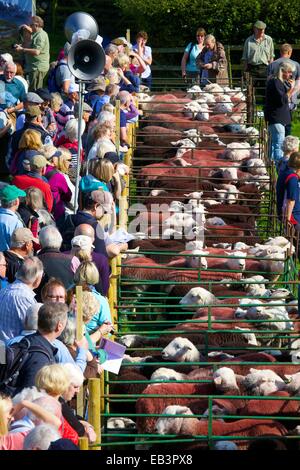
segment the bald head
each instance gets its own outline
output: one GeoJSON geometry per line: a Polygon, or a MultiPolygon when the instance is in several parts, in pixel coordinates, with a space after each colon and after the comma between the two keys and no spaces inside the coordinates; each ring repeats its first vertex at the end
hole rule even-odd
{"type": "Polygon", "coordinates": [[[91,225],[87,224],[81,224],[77,226],[74,233],[74,236],[83,235],[90,237],[94,242],[95,238],[95,231],[93,227],[91,225]]]}

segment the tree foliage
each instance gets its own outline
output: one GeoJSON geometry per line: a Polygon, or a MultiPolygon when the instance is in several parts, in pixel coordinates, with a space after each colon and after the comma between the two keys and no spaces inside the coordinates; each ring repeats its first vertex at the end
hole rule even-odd
{"type": "Polygon", "coordinates": [[[147,30],[151,38],[151,45],[158,47],[169,47],[182,46],[193,37],[197,27],[203,27],[210,33],[214,34],[218,40],[226,44],[242,45],[245,39],[251,34],[253,23],[259,18],[267,23],[267,33],[273,37],[276,43],[286,42],[295,43],[300,42],[300,33],[299,29],[300,15],[299,0],[213,0],[209,1],[201,0],[113,0],[114,4],[120,8],[124,17],[124,24],[135,25],[136,31],[143,29],[147,30]]]}

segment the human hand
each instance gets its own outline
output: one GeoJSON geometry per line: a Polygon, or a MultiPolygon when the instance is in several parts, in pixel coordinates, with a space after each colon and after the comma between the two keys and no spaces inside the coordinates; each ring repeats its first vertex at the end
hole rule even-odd
{"type": "Polygon", "coordinates": [[[212,69],[212,64],[206,64],[201,67],[206,70],[212,69]]]}
{"type": "Polygon", "coordinates": [[[124,78],[124,74],[122,69],[121,68],[117,68],[117,72],[120,78],[123,79],[124,78]]]}
{"type": "Polygon", "coordinates": [[[51,123],[47,128],[47,130],[51,131],[55,131],[57,127],[55,123],[51,123]]]}
{"type": "Polygon", "coordinates": [[[85,337],[84,337],[80,340],[76,340],[75,343],[76,347],[78,348],[82,347],[80,348],[88,349],[88,343],[85,337]]]}
{"type": "Polygon", "coordinates": [[[102,335],[105,335],[109,333],[114,330],[113,324],[107,321],[108,322],[104,322],[100,327],[99,330],[102,335]]]}
{"type": "Polygon", "coordinates": [[[23,48],[20,44],[15,44],[14,47],[15,51],[20,52],[24,49],[23,48]]]}

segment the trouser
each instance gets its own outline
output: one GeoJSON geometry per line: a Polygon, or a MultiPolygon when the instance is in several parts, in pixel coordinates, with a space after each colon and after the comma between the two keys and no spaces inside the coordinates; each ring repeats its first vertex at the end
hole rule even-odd
{"type": "Polygon", "coordinates": [[[141,84],[149,88],[149,90],[151,90],[152,82],[152,76],[151,74],[146,78],[141,78],[141,84]]]}
{"type": "Polygon", "coordinates": [[[42,88],[43,86],[44,79],[47,74],[47,71],[42,71],[34,70],[29,73],[29,90],[32,91],[33,91],[39,88],[42,88]]]}
{"type": "MultiPolygon", "coordinates": [[[[285,137],[291,135],[292,123],[293,122],[288,123],[290,124],[285,125],[285,137]]],[[[292,121],[293,114],[292,110],[290,111],[291,117],[291,121],[292,121]]]]}
{"type": "Polygon", "coordinates": [[[269,153],[269,158],[275,162],[276,164],[283,156],[282,146],[285,136],[285,127],[283,124],[277,123],[275,124],[269,124],[269,136],[270,140],[269,153]]]}
{"type": "Polygon", "coordinates": [[[256,94],[260,97],[264,97],[265,96],[265,92],[267,75],[267,65],[262,64],[256,65],[254,65],[248,64],[247,69],[248,70],[251,76],[253,81],[253,85],[257,90],[256,94]]]}

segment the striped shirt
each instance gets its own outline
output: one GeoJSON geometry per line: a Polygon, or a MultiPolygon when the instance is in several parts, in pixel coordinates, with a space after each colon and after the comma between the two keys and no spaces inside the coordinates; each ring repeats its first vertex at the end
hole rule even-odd
{"type": "Polygon", "coordinates": [[[36,303],[35,294],[32,289],[20,280],[16,280],[15,282],[0,291],[0,340],[7,341],[12,338],[19,335],[24,328],[24,324],[26,316],[26,312],[29,307],[36,303]]]}
{"type": "Polygon", "coordinates": [[[58,132],[61,132],[64,128],[67,122],[71,119],[75,118],[74,111],[74,107],[75,103],[71,100],[67,99],[65,102],[61,107],[57,114],[56,115],[57,126],[58,132]]]}

